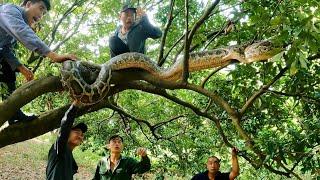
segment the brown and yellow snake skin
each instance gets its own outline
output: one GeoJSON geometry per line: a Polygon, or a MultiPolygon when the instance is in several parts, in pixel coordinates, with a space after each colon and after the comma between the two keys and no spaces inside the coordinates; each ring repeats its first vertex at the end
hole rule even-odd
{"type": "MultiPolygon", "coordinates": [[[[146,55],[138,53],[124,53],[113,58],[105,64],[99,65],[84,61],[65,61],[61,70],[63,84],[69,91],[72,98],[77,99],[84,105],[88,105],[97,103],[105,97],[110,87],[111,71],[114,71],[130,69],[139,69],[145,71],[160,80],[169,81],[175,81],[180,80],[183,69],[183,58],[178,59],[170,68],[164,69],[156,65],[156,63],[149,59],[146,55]]],[[[237,60],[242,63],[250,63],[268,59],[282,51],[283,49],[274,47],[270,41],[262,41],[246,46],[232,46],[224,48],[220,48],[209,51],[199,52],[190,54],[189,63],[189,72],[197,71],[201,70],[230,64],[232,60],[237,60]]]]}

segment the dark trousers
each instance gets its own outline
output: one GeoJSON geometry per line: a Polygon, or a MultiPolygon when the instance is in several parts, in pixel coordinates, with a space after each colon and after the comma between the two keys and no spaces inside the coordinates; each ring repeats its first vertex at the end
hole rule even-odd
{"type": "MultiPolygon", "coordinates": [[[[7,85],[8,89],[8,94],[2,94],[2,98],[6,99],[9,96],[16,90],[16,72],[12,70],[8,63],[2,60],[0,60],[0,72],[2,72],[2,74],[0,74],[0,82],[2,82],[7,85]]],[[[12,122],[15,120],[21,120],[26,118],[26,115],[20,110],[18,110],[13,117],[8,120],[12,122]]]]}
{"type": "Polygon", "coordinates": [[[116,36],[111,36],[113,37],[110,37],[109,41],[109,45],[111,54],[111,58],[124,53],[129,52],[130,52],[129,48],[128,47],[120,38],[116,36]]]}

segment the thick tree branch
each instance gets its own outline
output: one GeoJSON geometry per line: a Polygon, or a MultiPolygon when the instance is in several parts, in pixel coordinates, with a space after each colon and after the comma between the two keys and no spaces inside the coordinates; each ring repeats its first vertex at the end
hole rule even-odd
{"type": "Polygon", "coordinates": [[[16,111],[26,104],[30,102],[34,99],[43,94],[50,92],[55,92],[63,89],[60,80],[60,78],[55,76],[49,76],[51,77],[42,78],[38,80],[35,80],[25,84],[16,90],[8,99],[1,103],[0,104],[0,123],[1,125],[8,119],[14,115],[16,111]]]}
{"type": "MultiPolygon", "coordinates": [[[[13,116],[16,111],[39,96],[46,93],[51,92],[63,91],[62,85],[60,81],[60,77],[54,76],[49,76],[49,77],[38,79],[40,80],[34,80],[30,82],[25,84],[19,88],[7,99],[0,104],[0,123],[1,125],[11,117],[13,116]]],[[[124,72],[112,72],[112,76],[111,83],[116,83],[122,85],[118,83],[138,79],[142,79],[141,73],[138,73],[134,71],[128,71],[124,72]]]]}
{"type": "Polygon", "coordinates": [[[37,119],[31,122],[27,123],[18,123],[14,125],[11,125],[0,132],[0,148],[5,146],[33,138],[53,130],[59,126],[61,118],[62,118],[65,112],[68,109],[69,105],[62,107],[48,112],[43,114],[37,119]]]}
{"type": "MultiPolygon", "coordinates": [[[[41,78],[37,80],[34,80],[23,85],[19,88],[7,99],[0,104],[0,123],[1,125],[11,117],[13,116],[15,112],[19,109],[39,96],[46,93],[51,92],[63,91],[62,85],[60,81],[60,77],[54,76],[48,76],[50,77],[41,78]]],[[[112,75],[111,83],[117,83],[129,81],[131,80],[142,79],[141,73],[139,73],[132,71],[128,71],[126,72],[113,72],[112,75]]]]}
{"type": "MultiPolygon", "coordinates": [[[[35,120],[31,122],[25,123],[19,123],[9,126],[4,129],[0,131],[0,148],[8,145],[26,140],[33,138],[53,130],[59,127],[61,119],[66,111],[70,105],[66,105],[66,106],[55,109],[42,114],[35,120]]],[[[110,108],[112,107],[107,98],[105,100],[98,103],[92,106],[86,106],[80,107],[79,114],[77,114],[77,117],[81,116],[81,115],[93,112],[99,110],[103,108],[110,108]]],[[[109,94],[112,95],[121,91],[124,90],[122,86],[118,86],[111,89],[109,94]]],[[[56,78],[55,76],[51,78],[56,78]]]]}

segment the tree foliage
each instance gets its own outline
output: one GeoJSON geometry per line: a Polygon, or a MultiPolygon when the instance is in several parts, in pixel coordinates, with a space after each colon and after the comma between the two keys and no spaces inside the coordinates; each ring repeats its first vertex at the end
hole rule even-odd
{"type": "MultiPolygon", "coordinates": [[[[187,83],[173,82],[169,84],[158,80],[149,80],[147,74],[142,81],[130,81],[127,76],[136,76],[127,72],[113,73],[117,85],[112,88],[108,97],[103,102],[88,108],[83,108],[79,120],[90,124],[86,142],[81,148],[102,154],[105,139],[112,133],[122,134],[125,138],[127,153],[132,153],[137,146],[145,146],[149,149],[154,161],[154,170],[182,176],[188,176],[204,169],[204,164],[208,155],[217,155],[223,159],[223,169],[228,170],[230,157],[229,148],[235,146],[240,149],[241,177],[247,178],[262,177],[266,178],[295,177],[299,179],[319,176],[320,161],[319,152],[320,116],[319,112],[320,98],[320,65],[319,61],[320,23],[320,15],[319,2],[315,0],[295,0],[205,1],[195,0],[189,1],[189,32],[195,28],[194,34],[189,38],[184,38],[186,31],[185,23],[186,19],[184,1],[166,0],[153,0],[149,1],[132,1],[137,5],[145,8],[148,12],[154,12],[154,19],[164,32],[164,36],[158,40],[148,40],[147,55],[161,66],[168,67],[180,56],[185,55],[184,46],[190,42],[190,52],[202,51],[208,49],[269,39],[285,48],[284,52],[267,61],[250,64],[235,63],[224,67],[192,73],[187,83]]],[[[51,48],[62,53],[73,52],[79,56],[81,60],[90,60],[96,63],[105,63],[109,58],[108,38],[118,23],[118,11],[122,5],[117,1],[104,1],[88,0],[62,1],[52,0],[53,8],[42,22],[38,33],[51,48]]],[[[58,77],[60,65],[54,64],[28,51],[20,46],[17,51],[21,61],[27,64],[36,74],[37,80],[22,86],[7,100],[0,102],[0,124],[4,123],[15,110],[23,106],[25,111],[41,115],[39,119],[29,124],[16,124],[0,131],[0,147],[25,140],[45,133],[58,127],[59,121],[69,102],[68,94],[64,92],[58,77]]],[[[19,84],[25,83],[19,76],[19,84]]],[[[18,1],[4,1],[18,4],[18,1]]]]}

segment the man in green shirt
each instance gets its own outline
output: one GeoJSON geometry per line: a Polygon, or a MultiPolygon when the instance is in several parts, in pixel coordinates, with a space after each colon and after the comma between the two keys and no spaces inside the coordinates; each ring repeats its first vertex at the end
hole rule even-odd
{"type": "Polygon", "coordinates": [[[107,146],[110,152],[110,157],[103,157],[98,164],[97,168],[95,173],[94,180],[129,180],[132,178],[132,174],[141,174],[149,170],[151,166],[150,160],[147,156],[146,148],[138,148],[136,153],[140,156],[142,161],[138,162],[134,159],[129,157],[124,157],[120,155],[123,149],[123,138],[118,135],[112,135],[109,139],[107,146]]]}

